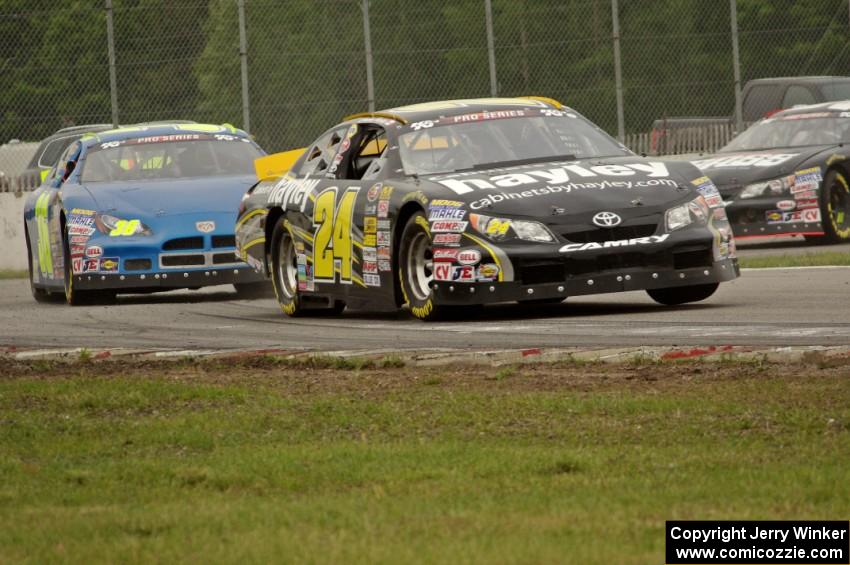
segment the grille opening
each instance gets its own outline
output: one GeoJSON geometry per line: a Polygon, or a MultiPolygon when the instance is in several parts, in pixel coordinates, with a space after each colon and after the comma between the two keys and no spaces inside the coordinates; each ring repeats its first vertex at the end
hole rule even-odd
{"type": "Polygon", "coordinates": [[[564,264],[560,261],[556,263],[542,263],[522,264],[520,268],[522,272],[520,276],[522,283],[527,285],[559,282],[563,282],[565,278],[564,264]]]}
{"type": "Polygon", "coordinates": [[[561,234],[567,239],[576,243],[583,243],[612,241],[652,236],[656,232],[657,224],[642,224],[644,225],[624,226],[619,226],[612,228],[602,228],[561,234]]]}
{"type": "Polygon", "coordinates": [[[149,259],[128,259],[124,261],[124,269],[127,271],[139,271],[150,270],[152,267],[152,261],[149,259]]]}
{"type": "Polygon", "coordinates": [[[229,264],[238,262],[239,260],[234,252],[230,252],[226,253],[217,253],[213,255],[212,259],[213,265],[225,264],[229,264]]]}
{"type": "Polygon", "coordinates": [[[690,250],[678,252],[674,252],[673,256],[674,260],[674,267],[676,270],[702,267],[711,267],[713,263],[713,256],[711,248],[702,248],[704,249],[690,250]]]}
{"type": "Polygon", "coordinates": [[[212,248],[221,248],[234,247],[236,246],[235,239],[235,235],[215,235],[211,237],[212,241],[212,248]]]}
{"type": "Polygon", "coordinates": [[[668,253],[649,254],[641,253],[623,253],[621,254],[603,255],[598,257],[585,259],[568,259],[566,268],[569,275],[583,275],[614,270],[616,271],[633,268],[669,268],[672,262],[668,253]]]}
{"type": "Polygon", "coordinates": [[[205,259],[204,255],[169,255],[167,256],[160,256],[161,264],[168,267],[189,266],[203,266],[205,263],[205,259]]]}
{"type": "Polygon", "coordinates": [[[203,237],[199,236],[193,237],[179,238],[166,241],[163,245],[163,250],[175,250],[198,249],[203,249],[204,245],[203,237]]]}

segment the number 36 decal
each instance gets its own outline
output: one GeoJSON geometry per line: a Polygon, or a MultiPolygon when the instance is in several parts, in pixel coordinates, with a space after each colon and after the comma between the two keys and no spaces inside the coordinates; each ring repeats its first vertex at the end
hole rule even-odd
{"type": "Polygon", "coordinates": [[[335,282],[335,270],[340,272],[340,283],[352,283],[352,265],[353,257],[352,228],[354,205],[360,187],[350,188],[344,191],[337,207],[337,187],[330,187],[316,196],[313,214],[313,224],[316,229],[313,247],[314,276],[317,282],[335,282]]]}

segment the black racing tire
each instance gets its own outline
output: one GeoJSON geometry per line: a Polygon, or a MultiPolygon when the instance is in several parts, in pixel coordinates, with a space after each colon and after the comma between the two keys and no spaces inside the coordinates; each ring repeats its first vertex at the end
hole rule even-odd
{"type": "Polygon", "coordinates": [[[413,316],[424,321],[432,321],[444,318],[446,314],[446,307],[440,307],[434,304],[433,277],[433,262],[432,241],[429,224],[423,212],[418,211],[410,217],[404,227],[399,242],[398,264],[397,269],[401,289],[404,300],[413,316]]]}
{"type": "Polygon", "coordinates": [[[272,284],[267,281],[261,281],[263,282],[243,283],[234,283],[233,286],[239,299],[252,299],[275,298],[275,292],[272,284]]]}
{"type": "Polygon", "coordinates": [[[25,234],[28,264],[29,282],[32,295],[35,301],[39,303],[50,303],[54,304],[64,302],[64,296],[60,293],[55,293],[45,289],[36,286],[32,260],[32,253],[28,234],[25,234]]]}
{"type": "Polygon", "coordinates": [[[346,305],[344,301],[334,299],[330,305],[321,299],[313,301],[311,296],[303,296],[298,289],[297,256],[294,236],[285,217],[280,217],[273,228],[270,252],[270,263],[272,285],[273,291],[281,309],[285,314],[291,317],[296,317],[308,315],[338,315],[345,309],[346,305]]]}
{"type": "Polygon", "coordinates": [[[670,306],[705,300],[714,294],[719,287],[719,283],[708,283],[699,285],[675,287],[656,289],[648,289],[647,293],[653,300],[661,304],[670,306]]]}
{"type": "Polygon", "coordinates": [[[272,286],[276,298],[283,313],[291,317],[297,317],[303,315],[306,309],[302,306],[302,297],[298,290],[297,256],[294,236],[289,228],[285,217],[279,217],[273,229],[270,251],[270,262],[272,286]]]}
{"type": "Polygon", "coordinates": [[[841,170],[831,169],[825,176],[820,193],[821,222],[824,231],[823,242],[829,244],[850,242],[850,184],[846,175],[841,170]]]}
{"type": "Polygon", "coordinates": [[[111,289],[95,290],[90,290],[82,291],[74,288],[73,283],[73,275],[72,262],[69,249],[68,238],[63,236],[64,266],[64,278],[65,300],[70,306],[99,305],[104,305],[111,304],[115,302],[117,292],[111,289]]]}

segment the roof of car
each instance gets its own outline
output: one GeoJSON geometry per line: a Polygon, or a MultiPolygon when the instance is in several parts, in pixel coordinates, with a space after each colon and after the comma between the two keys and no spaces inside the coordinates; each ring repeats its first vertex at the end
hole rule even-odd
{"type": "Polygon", "coordinates": [[[770,116],[772,118],[796,115],[803,115],[817,113],[833,113],[837,114],[841,113],[850,112],[850,100],[833,101],[807,105],[799,105],[776,113],[770,116]]]}
{"type": "Polygon", "coordinates": [[[839,81],[843,82],[850,81],[850,77],[846,76],[795,76],[793,77],[776,77],[753,79],[747,82],[754,84],[790,83],[807,83],[811,84],[818,83],[827,83],[839,81]]]}
{"type": "Polygon", "coordinates": [[[99,143],[132,139],[140,137],[161,136],[179,134],[221,134],[236,135],[242,137],[249,137],[247,133],[228,124],[205,124],[190,122],[149,122],[151,123],[127,126],[96,132],[85,135],[80,140],[84,142],[99,143]]]}
{"type": "Polygon", "coordinates": [[[554,108],[559,109],[563,106],[554,99],[544,97],[531,96],[527,97],[462,99],[427,102],[393,108],[376,112],[369,112],[347,116],[345,120],[370,117],[392,119],[401,123],[407,123],[448,116],[474,113],[525,109],[554,108]]]}

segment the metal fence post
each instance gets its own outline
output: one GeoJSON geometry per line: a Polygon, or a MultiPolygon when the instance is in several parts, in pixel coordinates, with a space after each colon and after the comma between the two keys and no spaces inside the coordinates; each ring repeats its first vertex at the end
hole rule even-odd
{"type": "Polygon", "coordinates": [[[743,130],[742,103],[741,82],[739,47],[737,17],[737,4],[736,0],[730,0],[730,11],[733,57],[734,88],[735,90],[735,114],[736,132],[740,134],[743,130]]]}
{"type": "Polygon", "coordinates": [[[368,109],[371,112],[375,111],[374,80],[373,73],[373,58],[371,42],[369,11],[369,0],[362,0],[362,9],[364,36],[364,42],[366,62],[367,95],[368,109]]]}
{"type": "Polygon", "coordinates": [[[112,0],[105,0],[105,6],[107,29],[108,57],[109,70],[110,92],[111,107],[112,125],[117,128],[119,120],[117,88],[116,61],[114,39],[113,12],[112,0]]]}
{"type": "Polygon", "coordinates": [[[619,13],[618,12],[618,0],[612,0],[612,30],[614,57],[616,98],[618,129],[618,139],[621,143],[624,142],[625,133],[623,91],[620,46],[619,13]]]}
{"type": "Polygon", "coordinates": [[[496,64],[494,44],[494,36],[491,0],[484,0],[485,8],[485,14],[486,30],[488,54],[490,81],[490,94],[494,97],[498,96],[498,86],[496,70],[496,64]]]}
{"type": "Polygon", "coordinates": [[[243,117],[242,129],[250,134],[250,105],[248,75],[247,48],[246,20],[245,15],[245,4],[244,0],[238,0],[238,19],[240,43],[239,51],[241,66],[242,109],[243,117]]]}

